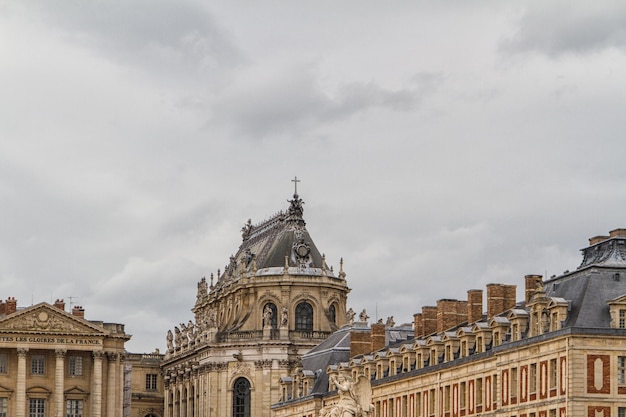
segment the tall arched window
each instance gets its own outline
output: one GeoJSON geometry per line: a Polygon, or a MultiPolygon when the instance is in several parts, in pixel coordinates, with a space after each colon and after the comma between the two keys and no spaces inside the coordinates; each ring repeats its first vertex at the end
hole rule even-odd
{"type": "Polygon", "coordinates": [[[267,326],[269,322],[272,328],[277,328],[277,323],[278,317],[277,308],[275,304],[271,303],[267,303],[263,308],[263,324],[262,322],[263,327],[267,326]]]}
{"type": "Polygon", "coordinates": [[[250,383],[246,378],[240,377],[235,381],[233,389],[233,417],[250,417],[250,383]]]}
{"type": "Polygon", "coordinates": [[[301,302],[296,306],[295,315],[295,330],[300,331],[313,331],[313,309],[311,305],[307,302],[301,302]]]}
{"type": "Polygon", "coordinates": [[[336,309],[334,304],[331,304],[329,308],[329,318],[331,323],[336,324],[336,309]]]}

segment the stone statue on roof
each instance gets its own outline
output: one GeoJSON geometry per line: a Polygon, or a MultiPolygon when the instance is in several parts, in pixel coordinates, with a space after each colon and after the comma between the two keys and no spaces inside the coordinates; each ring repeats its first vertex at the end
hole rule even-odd
{"type": "Polygon", "coordinates": [[[352,308],[348,308],[350,309],[346,312],[346,317],[347,323],[351,325],[354,323],[354,319],[356,314],[352,308]]]}
{"type": "Polygon", "coordinates": [[[365,309],[363,309],[361,313],[359,315],[359,320],[362,322],[368,322],[366,321],[370,318],[369,317],[367,314],[365,309]]]}
{"type": "Polygon", "coordinates": [[[320,416],[329,417],[367,417],[371,415],[374,408],[372,404],[371,385],[369,379],[362,374],[358,376],[356,382],[346,372],[340,372],[339,374],[330,376],[329,380],[337,389],[339,396],[339,400],[336,404],[328,405],[320,410],[320,416]]]}

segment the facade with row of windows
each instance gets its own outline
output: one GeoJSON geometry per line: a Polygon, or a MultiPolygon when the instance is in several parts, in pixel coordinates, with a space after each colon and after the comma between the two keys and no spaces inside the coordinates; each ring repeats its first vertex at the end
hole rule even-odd
{"type": "Polygon", "coordinates": [[[124,325],[85,320],[82,307],[74,307],[71,313],[65,312],[65,304],[59,300],[53,305],[42,303],[22,309],[17,309],[17,300],[10,298],[0,304],[0,417],[46,417],[55,416],[78,417],[119,417],[123,406],[123,394],[125,343],[131,337],[124,332],[124,325]]]}
{"type": "MultiPolygon", "coordinates": [[[[478,416],[533,417],[621,417],[626,415],[626,229],[616,229],[608,235],[592,238],[588,247],[582,250],[583,260],[577,270],[544,280],[538,275],[526,275],[525,299],[515,303],[515,286],[492,284],[487,286],[487,313],[483,314],[483,290],[469,290],[467,301],[439,300],[436,306],[426,306],[414,318],[415,338],[393,344],[369,353],[354,355],[349,360],[327,364],[325,381],[332,380],[333,374],[346,373],[356,382],[362,374],[371,386],[372,414],[377,417],[455,417],[478,416]]],[[[338,401],[338,387],[327,381],[321,388],[316,385],[317,376],[304,369],[301,374],[311,376],[310,390],[302,392],[299,397],[277,403],[272,406],[275,417],[299,416],[318,417],[325,407],[338,401]]],[[[291,381],[281,380],[284,386],[291,381]]]]}
{"type": "Polygon", "coordinates": [[[280,399],[279,377],[298,371],[302,355],[317,345],[346,322],[346,303],[348,290],[342,266],[336,271],[327,265],[325,257],[314,244],[305,226],[302,200],[295,193],[287,211],[279,213],[264,222],[254,225],[249,220],[242,230],[242,243],[225,268],[198,283],[197,296],[193,307],[194,319],[167,332],[167,349],[162,364],[164,383],[164,417],[270,417],[270,405],[280,399]]]}

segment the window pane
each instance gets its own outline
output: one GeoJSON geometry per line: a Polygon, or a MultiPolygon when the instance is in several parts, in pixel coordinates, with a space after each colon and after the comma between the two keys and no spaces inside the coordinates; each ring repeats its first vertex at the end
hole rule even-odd
{"type": "Polygon", "coordinates": [[[66,417],[83,417],[83,401],[81,400],[67,400],[66,405],[66,417]]]}
{"type": "Polygon", "coordinates": [[[8,373],[8,367],[7,362],[8,364],[7,354],[5,353],[0,353],[0,374],[4,374],[8,373]]]}
{"type": "Polygon", "coordinates": [[[76,376],[81,376],[83,372],[82,371],[82,357],[78,356],[70,356],[69,361],[69,375],[76,376]]]}
{"type": "Polygon", "coordinates": [[[39,375],[43,375],[45,372],[45,357],[42,355],[33,355],[31,359],[31,373],[34,374],[39,375]]]}
{"type": "Polygon", "coordinates": [[[0,417],[7,417],[7,398],[0,398],[0,417]]]}
{"type": "Polygon", "coordinates": [[[44,417],[45,415],[45,400],[43,399],[30,399],[29,402],[29,417],[44,417]]]}

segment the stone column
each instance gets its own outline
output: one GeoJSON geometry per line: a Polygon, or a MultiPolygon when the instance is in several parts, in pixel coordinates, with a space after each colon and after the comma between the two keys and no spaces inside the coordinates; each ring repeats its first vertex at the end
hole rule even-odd
{"type": "Polygon", "coordinates": [[[93,368],[92,393],[91,397],[92,415],[94,417],[102,417],[102,371],[102,365],[103,351],[92,351],[93,357],[93,368]]]}
{"type": "Polygon", "coordinates": [[[108,365],[107,369],[108,377],[106,393],[106,417],[117,417],[115,408],[116,404],[117,385],[116,382],[117,376],[117,372],[116,361],[118,354],[114,352],[107,352],[108,365]]]}
{"type": "Polygon", "coordinates": [[[28,352],[28,348],[17,348],[18,365],[16,385],[16,417],[26,417],[26,360],[28,352]]]}
{"type": "Polygon", "coordinates": [[[60,416],[64,415],[64,380],[65,360],[66,350],[62,349],[56,349],[55,352],[56,361],[55,372],[55,393],[54,391],[55,416],[60,416]]]}

